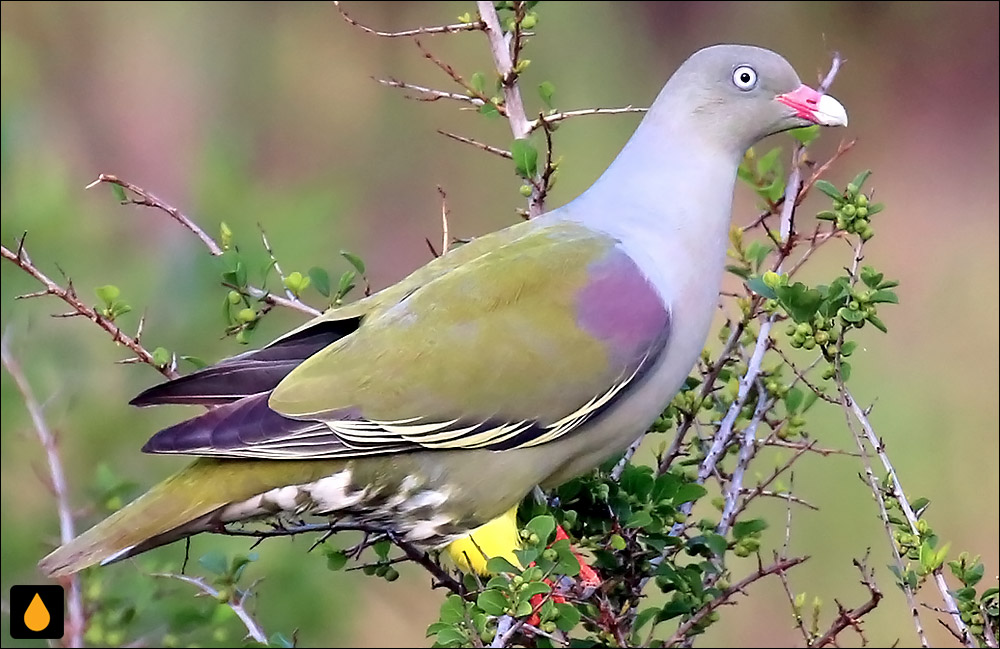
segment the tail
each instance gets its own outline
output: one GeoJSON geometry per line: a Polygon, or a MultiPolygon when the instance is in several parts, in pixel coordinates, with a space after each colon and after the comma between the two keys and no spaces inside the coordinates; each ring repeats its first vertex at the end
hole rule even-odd
{"type": "Polygon", "coordinates": [[[205,489],[197,489],[206,464],[203,460],[196,462],[157,485],[140,497],[71,541],[55,550],[39,562],[39,568],[47,577],[56,578],[70,575],[98,563],[103,565],[127,558],[211,528],[211,516],[227,503],[204,493],[205,489]]]}
{"type": "Polygon", "coordinates": [[[286,460],[278,461],[239,459],[201,458],[154,487],[148,492],[70,542],[58,548],[39,562],[39,569],[50,578],[64,577],[99,563],[103,565],[131,557],[151,549],[206,531],[219,529],[223,523],[273,514],[282,507],[253,498],[280,487],[309,484],[344,469],[344,460],[286,460]]]}

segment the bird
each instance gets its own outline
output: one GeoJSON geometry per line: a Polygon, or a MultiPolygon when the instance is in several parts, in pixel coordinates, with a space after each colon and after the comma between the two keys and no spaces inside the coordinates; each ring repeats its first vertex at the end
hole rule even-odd
{"type": "Polygon", "coordinates": [[[228,524],[289,514],[327,516],[381,526],[420,548],[446,549],[462,570],[485,573],[488,556],[511,558],[518,545],[517,505],[538,486],[547,489],[587,472],[622,452],[654,423],[690,373],[706,341],[720,292],[737,169],[747,149],[765,136],[805,126],[847,126],[847,112],[841,102],[802,83],[791,64],[776,52],[749,45],[721,44],[696,50],[675,70],[614,160],[590,187],[565,205],[460,245],[377,293],[329,310],[265,346],[149,388],[130,401],[133,405],[192,404],[211,408],[154,434],[142,449],[145,453],[194,456],[192,463],[38,562],[41,573],[57,579],[96,564],[108,564],[228,524]]]}

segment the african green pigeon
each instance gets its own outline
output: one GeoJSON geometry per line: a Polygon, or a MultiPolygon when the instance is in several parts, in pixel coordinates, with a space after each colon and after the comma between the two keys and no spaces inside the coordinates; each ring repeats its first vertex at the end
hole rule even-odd
{"type": "Polygon", "coordinates": [[[767,135],[812,124],[846,126],[847,114],[841,103],[802,84],[787,60],[772,52],[750,46],[720,45],[697,51],[671,77],[620,154],[593,186],[567,205],[458,247],[387,289],[352,304],[331,310],[266,346],[147,390],[131,402],[141,406],[176,402],[216,407],[153,435],[144,452],[197,456],[192,464],[39,562],[49,576],[64,576],[99,562],[108,563],[232,522],[287,513],[344,517],[390,528],[403,539],[427,547],[452,546],[461,566],[483,571],[485,561],[468,553],[510,556],[517,543],[514,511],[533,487],[557,485],[618,454],[656,419],[687,377],[703,347],[718,300],[736,171],[746,149],[767,135]]]}

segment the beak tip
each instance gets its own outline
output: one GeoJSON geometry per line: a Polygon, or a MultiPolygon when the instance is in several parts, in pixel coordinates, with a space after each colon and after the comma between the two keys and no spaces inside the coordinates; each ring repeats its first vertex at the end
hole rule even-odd
{"type": "Polygon", "coordinates": [[[847,126],[849,121],[847,112],[845,108],[840,102],[830,95],[822,95],[819,100],[815,112],[818,123],[825,126],[847,126]]]}

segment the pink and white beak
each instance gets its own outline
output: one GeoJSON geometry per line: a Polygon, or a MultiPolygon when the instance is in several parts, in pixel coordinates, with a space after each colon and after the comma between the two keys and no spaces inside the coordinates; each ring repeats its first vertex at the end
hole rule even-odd
{"type": "Polygon", "coordinates": [[[802,85],[796,90],[776,96],[776,100],[781,103],[794,109],[797,116],[823,126],[845,126],[849,123],[846,110],[840,102],[830,95],[821,94],[808,86],[802,85]]]}

